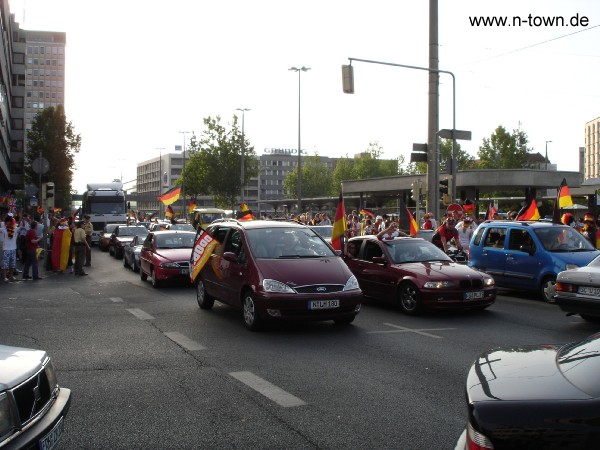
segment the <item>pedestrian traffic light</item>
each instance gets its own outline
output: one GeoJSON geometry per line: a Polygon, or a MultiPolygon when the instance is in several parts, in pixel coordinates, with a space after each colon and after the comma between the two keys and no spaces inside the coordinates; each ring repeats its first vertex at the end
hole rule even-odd
{"type": "Polygon", "coordinates": [[[449,192],[449,180],[447,179],[443,179],[445,180],[440,180],[440,193],[444,194],[448,194],[449,192]]]}
{"type": "Polygon", "coordinates": [[[43,205],[45,202],[45,208],[49,209],[54,208],[55,200],[55,184],[52,182],[47,182],[42,185],[42,199],[43,205]]]}

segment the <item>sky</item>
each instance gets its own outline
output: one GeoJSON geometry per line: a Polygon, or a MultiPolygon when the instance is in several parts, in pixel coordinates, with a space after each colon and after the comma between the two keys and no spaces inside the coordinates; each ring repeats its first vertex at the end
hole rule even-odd
{"type": "MultiPolygon", "coordinates": [[[[312,156],[350,157],[367,149],[372,141],[382,148],[384,158],[410,157],[413,143],[427,143],[428,74],[424,71],[354,61],[354,95],[343,94],[341,68],[351,58],[423,67],[428,67],[429,31],[429,0],[305,0],[299,3],[277,0],[172,0],[165,2],[154,0],[10,0],[11,10],[23,29],[61,31],[67,33],[65,105],[66,116],[82,139],[72,187],[82,193],[87,182],[104,182],[119,178],[132,188],[138,164],[187,143],[193,131],[199,137],[204,130],[203,118],[220,116],[222,124],[230,124],[238,108],[248,108],[244,118],[244,133],[259,156],[267,148],[298,148],[298,93],[300,87],[301,146],[312,156]],[[294,66],[311,68],[300,75],[287,69],[294,66]]],[[[476,158],[478,149],[500,124],[510,131],[521,128],[528,136],[530,149],[548,157],[558,170],[579,171],[578,148],[584,146],[584,124],[600,116],[600,0],[439,0],[439,67],[456,75],[456,129],[472,131],[472,141],[459,141],[463,149],[476,158]],[[470,17],[522,17],[522,26],[473,26],[470,17]],[[562,16],[567,25],[537,25],[539,20],[562,16]]],[[[451,76],[441,73],[439,93],[439,129],[451,128],[454,114],[451,76]]]]}

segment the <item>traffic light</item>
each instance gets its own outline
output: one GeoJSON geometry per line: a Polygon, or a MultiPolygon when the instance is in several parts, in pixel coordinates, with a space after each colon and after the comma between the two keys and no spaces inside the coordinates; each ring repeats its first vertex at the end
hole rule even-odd
{"type": "Polygon", "coordinates": [[[449,190],[449,179],[443,179],[445,180],[440,180],[440,193],[444,194],[448,194],[449,190]]]}
{"type": "Polygon", "coordinates": [[[43,206],[45,202],[45,209],[54,208],[55,202],[55,184],[52,182],[47,182],[42,185],[42,198],[43,206]]]}
{"type": "Polygon", "coordinates": [[[343,92],[349,94],[353,94],[354,92],[353,68],[351,65],[342,65],[343,88],[343,92]]]}
{"type": "Polygon", "coordinates": [[[411,198],[416,201],[418,202],[420,194],[419,190],[419,183],[420,182],[416,181],[412,183],[411,188],[411,198]]]}

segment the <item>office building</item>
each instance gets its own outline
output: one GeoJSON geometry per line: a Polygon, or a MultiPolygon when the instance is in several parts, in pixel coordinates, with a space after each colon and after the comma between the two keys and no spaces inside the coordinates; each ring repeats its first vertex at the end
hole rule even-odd
{"type": "Polygon", "coordinates": [[[590,121],[585,124],[584,143],[584,180],[592,178],[600,178],[600,117],[595,119],[590,121]]]}

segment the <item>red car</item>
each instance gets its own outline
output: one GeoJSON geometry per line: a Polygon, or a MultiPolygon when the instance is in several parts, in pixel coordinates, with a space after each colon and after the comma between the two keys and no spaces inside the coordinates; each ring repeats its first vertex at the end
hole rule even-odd
{"type": "Polygon", "coordinates": [[[155,231],[148,233],[143,243],[140,255],[140,278],[145,281],[150,276],[152,284],[155,288],[159,287],[162,283],[168,280],[175,280],[184,281],[189,283],[189,263],[192,250],[194,243],[195,233],[187,231],[155,231]]]}
{"type": "Polygon", "coordinates": [[[348,241],[344,258],[348,266],[357,278],[364,295],[373,298],[387,300],[398,304],[405,314],[418,314],[427,309],[484,309],[494,303],[497,291],[493,278],[488,274],[455,262],[447,255],[427,240],[419,238],[401,237],[390,239],[378,240],[376,236],[362,236],[353,238],[348,241]]]}
{"type": "Polygon", "coordinates": [[[211,309],[215,299],[242,310],[242,315],[246,328],[257,331],[266,321],[301,320],[332,320],[338,324],[350,324],[361,309],[362,295],[356,279],[339,255],[314,231],[308,227],[294,223],[262,220],[244,221],[229,220],[213,224],[206,229],[219,243],[195,280],[197,292],[197,301],[201,309],[211,309]]]}

